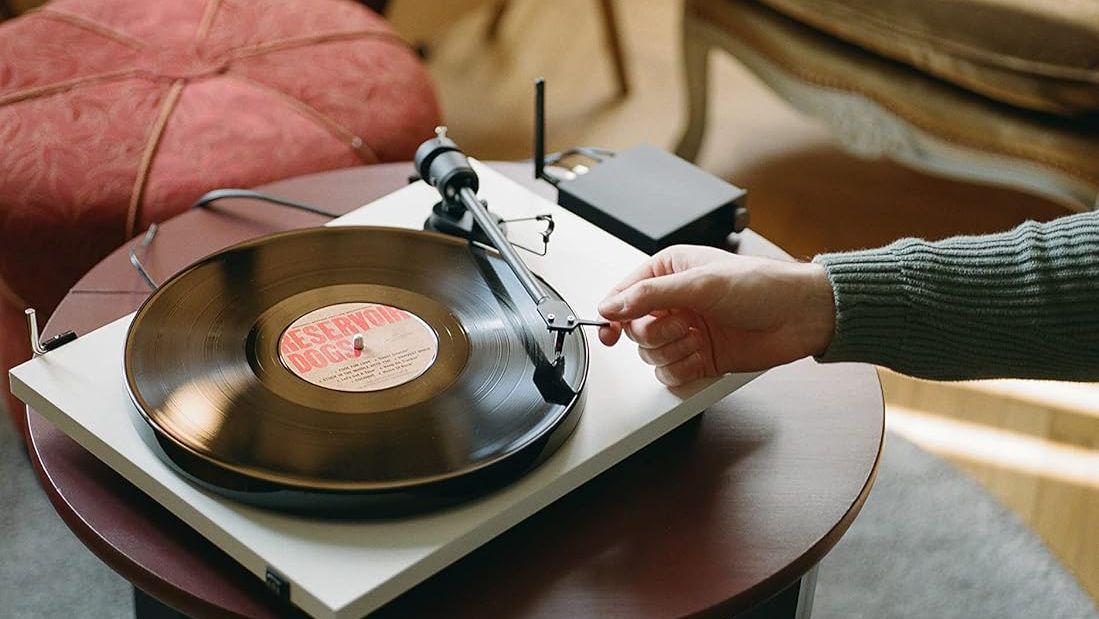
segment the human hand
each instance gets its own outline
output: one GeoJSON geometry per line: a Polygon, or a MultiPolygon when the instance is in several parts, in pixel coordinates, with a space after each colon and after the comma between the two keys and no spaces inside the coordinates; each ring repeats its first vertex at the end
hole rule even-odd
{"type": "Polygon", "coordinates": [[[831,341],[835,319],[833,292],[822,265],[780,261],[736,255],[715,248],[681,245],[658,252],[617,285],[599,305],[599,313],[613,324],[600,329],[599,338],[607,347],[616,344],[622,333],[638,344],[640,357],[655,368],[656,378],[668,386],[678,386],[702,377],[714,377],[728,372],[766,369],[810,355],[823,354],[831,341]]]}

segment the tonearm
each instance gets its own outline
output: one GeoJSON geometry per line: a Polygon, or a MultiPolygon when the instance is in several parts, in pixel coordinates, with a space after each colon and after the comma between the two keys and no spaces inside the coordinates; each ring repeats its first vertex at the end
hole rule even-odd
{"type": "Polygon", "coordinates": [[[496,218],[491,215],[476,195],[479,185],[479,179],[466,156],[446,134],[446,127],[438,127],[435,136],[419,146],[415,155],[415,167],[421,178],[440,192],[443,207],[456,216],[468,211],[491,246],[496,249],[534,302],[539,313],[554,338],[554,355],[559,359],[562,353],[565,336],[581,326],[606,326],[606,321],[580,318],[574,315],[565,303],[550,296],[520,257],[499,227],[496,218]]]}

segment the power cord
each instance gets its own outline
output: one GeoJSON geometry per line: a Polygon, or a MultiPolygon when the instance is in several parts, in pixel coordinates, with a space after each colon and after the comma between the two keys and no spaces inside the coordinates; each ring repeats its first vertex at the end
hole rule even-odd
{"type": "Polygon", "coordinates": [[[253,199],[276,204],[331,218],[336,218],[341,214],[329,212],[319,208],[290,200],[250,190],[229,188],[214,190],[207,192],[191,205],[191,208],[206,208],[218,200],[234,198],[253,199]]]}

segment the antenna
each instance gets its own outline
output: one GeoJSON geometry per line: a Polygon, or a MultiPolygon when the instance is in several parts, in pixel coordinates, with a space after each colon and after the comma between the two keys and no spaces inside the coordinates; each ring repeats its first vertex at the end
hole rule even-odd
{"type": "Polygon", "coordinates": [[[545,81],[543,77],[539,77],[535,81],[534,136],[533,148],[534,164],[534,179],[542,179],[544,174],[545,154],[545,81]]]}

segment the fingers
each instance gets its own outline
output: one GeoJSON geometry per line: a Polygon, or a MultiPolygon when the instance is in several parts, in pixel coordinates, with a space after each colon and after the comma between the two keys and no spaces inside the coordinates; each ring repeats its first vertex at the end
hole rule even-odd
{"type": "Polygon", "coordinates": [[[696,291],[701,282],[699,277],[686,273],[675,273],[641,280],[612,295],[599,304],[598,310],[601,315],[610,320],[623,321],[638,319],[657,310],[692,307],[697,300],[696,291]]]}
{"type": "Polygon", "coordinates": [[[673,247],[662,250],[648,259],[636,268],[611,289],[600,308],[601,313],[604,304],[624,291],[640,282],[675,272],[673,264],[675,260],[675,255],[679,247],[673,247]]]}
{"type": "Polygon", "coordinates": [[[704,338],[697,330],[690,329],[683,319],[674,315],[650,316],[624,323],[613,322],[608,326],[599,329],[599,337],[604,345],[613,346],[624,333],[638,344],[638,354],[644,362],[655,367],[655,375],[660,382],[670,387],[682,385],[707,375],[703,346],[704,338]]]}
{"type": "MultiPolygon", "coordinates": [[[[662,383],[670,387],[675,387],[694,381],[706,375],[706,368],[700,339],[695,332],[690,332],[686,337],[658,348],[638,348],[639,354],[643,361],[655,367],[656,378],[662,383]]],[[[617,342],[623,331],[620,325],[612,323],[613,325],[599,329],[599,338],[605,345],[610,346],[617,342]]]]}
{"type": "Polygon", "coordinates": [[[744,260],[717,248],[686,245],[676,245],[660,251],[644,262],[615,286],[599,306],[599,311],[606,319],[623,321],[638,318],[657,309],[673,309],[679,307],[697,310],[700,302],[691,292],[706,292],[706,282],[714,283],[712,278],[698,271],[700,267],[716,262],[744,260]]]}
{"type": "Polygon", "coordinates": [[[598,331],[598,336],[601,342],[606,346],[614,346],[618,341],[623,331],[622,323],[612,322],[609,325],[600,327],[598,331]]]}
{"type": "Polygon", "coordinates": [[[687,331],[686,323],[678,319],[665,323],[666,312],[657,312],[653,315],[647,316],[637,321],[619,322],[613,321],[608,325],[600,328],[598,334],[600,341],[607,346],[613,346],[618,342],[622,334],[626,333],[629,338],[643,346],[652,347],[657,347],[684,336],[687,331]]]}
{"type": "Polygon", "coordinates": [[[685,358],[673,363],[655,368],[655,376],[660,382],[669,387],[675,387],[683,385],[706,376],[706,365],[701,351],[695,351],[685,358]]]}
{"type": "Polygon", "coordinates": [[[640,281],[655,277],[664,273],[662,263],[654,257],[647,260],[639,266],[614,286],[607,296],[609,298],[619,293],[640,281]]]}
{"type": "Polygon", "coordinates": [[[655,319],[640,319],[625,324],[623,328],[625,333],[638,344],[638,354],[644,362],[655,367],[655,374],[658,380],[668,386],[678,386],[707,375],[706,355],[704,344],[705,339],[699,330],[689,328],[683,320],[675,316],[669,316],[655,319]]]}
{"type": "Polygon", "coordinates": [[[683,269],[683,252],[708,252],[712,248],[704,248],[681,245],[677,245],[663,249],[652,256],[624,278],[608,293],[608,297],[627,289],[640,281],[673,273],[683,269]]]}
{"type": "Polygon", "coordinates": [[[689,325],[681,316],[665,314],[649,315],[623,324],[624,331],[629,338],[643,348],[656,349],[682,339],[688,334],[689,325]]]}
{"type": "Polygon", "coordinates": [[[695,332],[658,348],[647,348],[639,347],[638,352],[641,359],[650,365],[657,367],[663,367],[677,362],[688,357],[692,354],[702,350],[702,344],[699,335],[695,332]]]}

